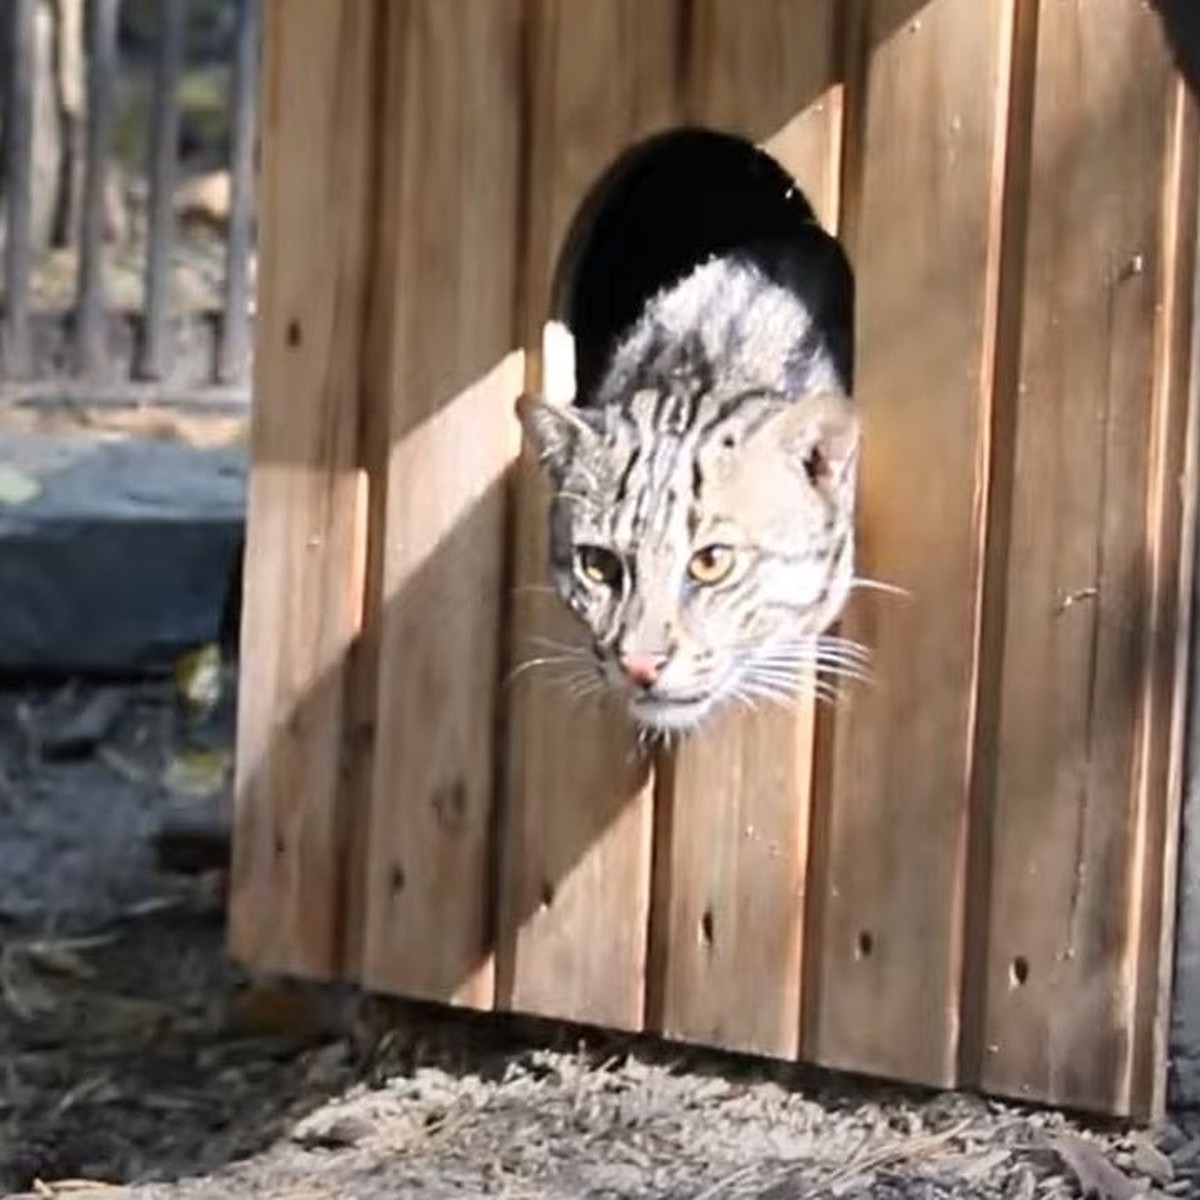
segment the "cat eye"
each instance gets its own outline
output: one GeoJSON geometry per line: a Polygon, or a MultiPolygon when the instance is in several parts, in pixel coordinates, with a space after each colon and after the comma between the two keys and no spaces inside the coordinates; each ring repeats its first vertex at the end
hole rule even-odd
{"type": "Polygon", "coordinates": [[[732,571],[736,560],[735,551],[730,545],[714,544],[702,548],[694,553],[688,563],[688,575],[695,583],[705,586],[718,584],[728,577],[732,571]]]}
{"type": "Polygon", "coordinates": [[[619,557],[611,551],[602,547],[593,545],[583,545],[576,548],[576,562],[578,571],[589,581],[615,590],[620,586],[623,576],[623,566],[619,557]]]}

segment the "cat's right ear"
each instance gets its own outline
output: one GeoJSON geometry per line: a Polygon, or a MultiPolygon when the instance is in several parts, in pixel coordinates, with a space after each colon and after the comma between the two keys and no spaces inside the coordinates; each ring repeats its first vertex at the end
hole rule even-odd
{"type": "Polygon", "coordinates": [[[594,427],[574,410],[565,406],[555,405],[535,396],[524,394],[516,401],[516,412],[526,435],[533,447],[539,464],[555,482],[561,482],[572,460],[596,441],[598,435],[594,427]]]}

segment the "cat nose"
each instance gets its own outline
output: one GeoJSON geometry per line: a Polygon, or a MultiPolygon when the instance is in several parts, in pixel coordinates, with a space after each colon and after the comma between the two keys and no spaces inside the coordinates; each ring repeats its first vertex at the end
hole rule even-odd
{"type": "Polygon", "coordinates": [[[644,688],[652,687],[656,683],[663,668],[668,660],[668,655],[659,653],[645,652],[627,652],[619,655],[619,664],[626,677],[632,682],[644,688]]]}

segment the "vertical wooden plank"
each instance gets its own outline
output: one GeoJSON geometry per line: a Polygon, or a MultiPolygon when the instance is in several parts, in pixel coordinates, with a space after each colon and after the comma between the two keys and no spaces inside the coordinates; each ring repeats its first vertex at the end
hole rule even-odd
{"type": "MultiPolygon", "coordinates": [[[[1156,817],[1137,811],[1138,717],[1150,669],[1153,580],[1147,539],[1152,470],[1153,427],[1180,406],[1155,394],[1156,318],[1163,277],[1163,194],[1172,76],[1153,13],[1117,0],[1042,5],[1038,32],[1015,440],[990,855],[991,869],[980,1081],[987,1090],[1114,1112],[1130,1112],[1134,1042],[1131,1022],[1143,895],[1138,862],[1152,828],[1158,829],[1160,856],[1165,788],[1143,798],[1156,817]]],[[[1154,750],[1155,770],[1166,755],[1161,744],[1154,750]]]]}
{"type": "Polygon", "coordinates": [[[794,713],[784,710],[726,714],[706,733],[664,760],[658,776],[653,933],[650,950],[649,1013],[654,1027],[670,1037],[781,1057],[793,1056],[798,1050],[803,919],[807,862],[813,726],[811,700],[804,699],[794,713]]]}
{"type": "Polygon", "coordinates": [[[859,144],[847,147],[851,249],[858,280],[859,350],[856,395],[865,423],[860,492],[860,573],[906,588],[911,600],[861,593],[849,608],[843,631],[873,648],[876,686],[851,690],[838,708],[829,740],[830,791],[817,805],[807,937],[803,1054],[823,1064],[940,1085],[953,1082],[956,1063],[970,753],[986,446],[998,174],[1002,154],[1012,12],[1009,0],[932,0],[907,19],[911,4],[878,0],[847,14],[853,47],[867,59],[848,65],[847,119],[859,144]]]}
{"type": "Polygon", "coordinates": [[[369,195],[374,124],[372,50],[377,35],[374,0],[296,8],[287,0],[266,3],[262,151],[262,254],[244,599],[229,941],[234,955],[258,968],[325,977],[340,967],[338,897],[344,832],[339,810],[344,659],[359,624],[361,586],[354,567],[362,560],[361,486],[357,474],[361,347],[369,256],[369,195]]]}
{"type": "MultiPolygon", "coordinates": [[[[811,696],[794,707],[731,714],[663,758],[656,791],[655,871],[649,989],[650,1020],[666,1035],[787,1057],[798,1050],[803,906],[807,860],[814,714],[811,696]]],[[[693,10],[689,115],[698,123],[758,138],[793,175],[828,226],[836,220],[840,110],[836,4],[776,0],[749,8],[732,0],[704,0],[693,10]]]]}
{"type": "MultiPolygon", "coordinates": [[[[394,134],[397,119],[396,102],[404,100],[402,91],[386,84],[395,48],[381,35],[373,48],[374,94],[377,142],[373,152],[369,202],[370,239],[373,266],[369,273],[362,347],[362,383],[358,430],[360,472],[358,506],[360,558],[353,567],[359,585],[360,628],[346,662],[342,784],[346,866],[341,875],[342,975],[353,980],[361,979],[368,920],[368,871],[376,752],[379,732],[378,709],[384,594],[383,582],[393,381],[396,367],[395,312],[399,289],[389,267],[397,261],[401,229],[395,218],[400,156],[395,153],[394,134]]],[[[382,34],[387,28],[387,10],[377,10],[377,27],[382,34]]],[[[254,6],[259,0],[242,0],[254,6]]]]}
{"type": "Polygon", "coordinates": [[[1146,644],[1147,663],[1140,720],[1137,808],[1140,827],[1134,893],[1138,900],[1138,957],[1129,963],[1135,992],[1130,1112],[1141,1120],[1159,1120],[1165,1108],[1184,762],[1197,507],[1198,348],[1196,344],[1197,201],[1200,194],[1200,121],[1195,100],[1179,77],[1172,80],[1167,126],[1155,344],[1155,410],[1151,446],[1147,569],[1149,599],[1146,644]]]}
{"type": "Polygon", "coordinates": [[[480,6],[472,0],[411,0],[388,7],[385,127],[389,129],[381,221],[396,228],[394,259],[379,263],[393,290],[389,450],[386,485],[378,719],[373,796],[366,864],[367,910],[362,979],[371,986],[434,999],[489,1006],[493,997],[490,923],[495,701],[504,599],[507,474],[520,442],[512,404],[522,388],[522,356],[512,351],[519,179],[520,4],[514,0],[480,6]]]}
{"type": "MultiPolygon", "coordinates": [[[[637,754],[624,717],[605,702],[573,704],[544,672],[523,670],[508,693],[508,763],[497,972],[499,1006],[632,1029],[642,1026],[650,873],[652,801],[646,764],[637,754]]],[[[649,134],[678,121],[681,111],[680,2],[624,0],[584,5],[557,0],[529,4],[533,36],[530,66],[530,207],[526,217],[527,344],[532,350],[541,343],[559,256],[574,219],[590,188],[626,149],[649,134]]],[[[513,666],[540,654],[538,638],[576,639],[579,632],[542,588],[546,580],[545,492],[528,460],[519,479],[515,605],[511,629],[513,666]]],[[[527,380],[530,390],[545,387],[558,399],[574,390],[570,354],[557,362],[532,355],[527,380]]]]}
{"type": "Polygon", "coordinates": [[[986,522],[976,681],[976,706],[971,774],[966,909],[964,922],[959,1055],[960,1084],[978,1087],[982,1051],[984,994],[986,989],[987,926],[989,921],[992,814],[994,809],[1000,696],[1004,664],[1005,613],[1015,464],[1013,451],[1017,418],[1026,243],[1030,200],[1030,168],[1040,0],[1015,0],[1005,153],[999,179],[999,227],[991,243],[996,276],[994,325],[989,353],[992,398],[988,444],[986,522]]]}

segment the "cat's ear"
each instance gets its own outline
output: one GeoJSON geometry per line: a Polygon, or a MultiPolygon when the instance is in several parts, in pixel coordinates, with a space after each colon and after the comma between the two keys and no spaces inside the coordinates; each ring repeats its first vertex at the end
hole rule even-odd
{"type": "Polygon", "coordinates": [[[837,489],[853,477],[859,446],[859,421],[850,398],[838,391],[829,391],[788,402],[766,421],[759,432],[772,439],[794,469],[805,473],[814,486],[822,490],[837,489]]]}
{"type": "Polygon", "coordinates": [[[561,481],[571,461],[598,440],[598,432],[578,411],[566,406],[555,405],[535,396],[524,394],[516,401],[516,413],[542,467],[553,480],[561,481]]]}

